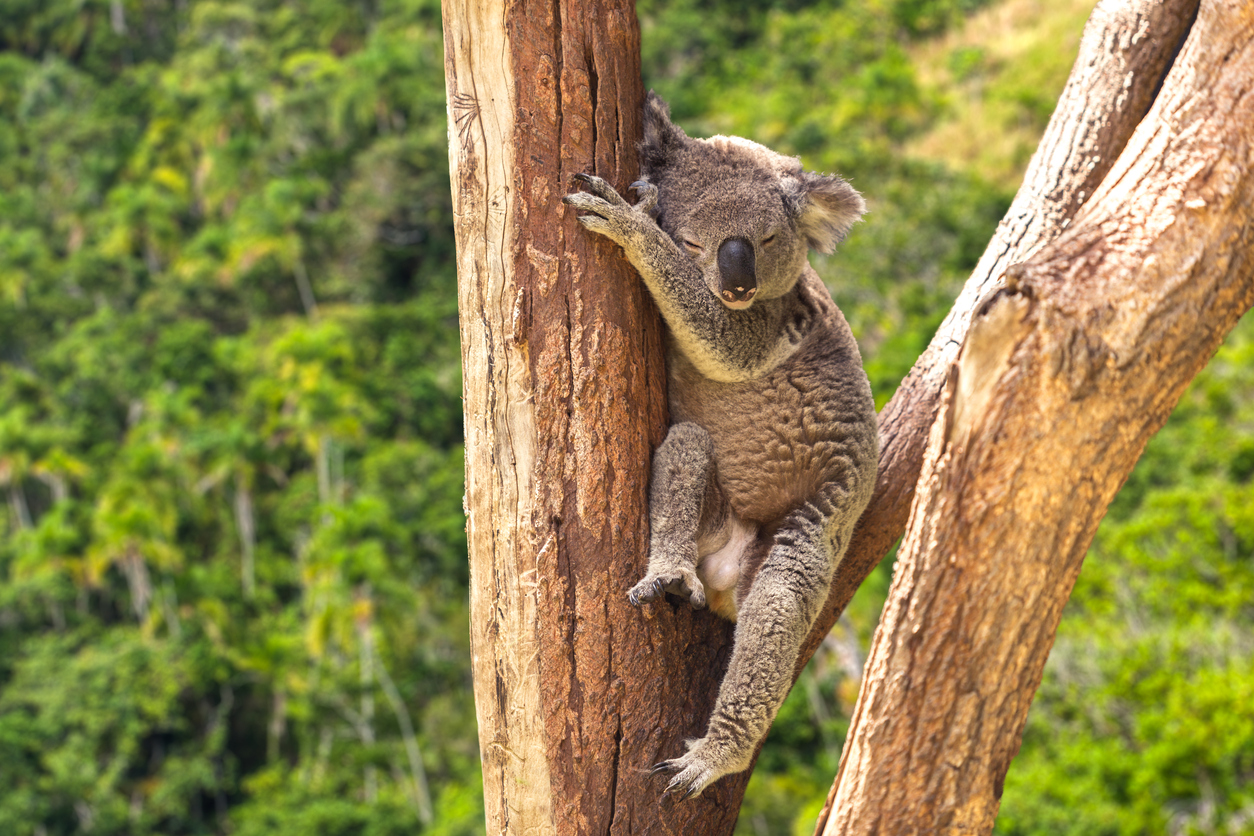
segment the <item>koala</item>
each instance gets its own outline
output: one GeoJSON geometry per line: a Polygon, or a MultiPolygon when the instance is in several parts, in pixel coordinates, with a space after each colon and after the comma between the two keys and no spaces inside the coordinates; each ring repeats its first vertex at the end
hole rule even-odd
{"type": "Polygon", "coordinates": [[[575,175],[585,189],[565,197],[585,227],[619,244],[655,299],[667,326],[668,397],[673,424],[653,457],[649,498],[651,537],[646,575],[627,594],[635,606],[673,594],[735,622],[733,651],[704,737],[687,743],[687,753],[658,764],[653,771],[673,774],[664,792],[683,798],[695,796],[721,777],[746,769],[790,688],[800,648],[823,604],[854,527],[873,491],[878,459],[877,418],[868,381],[852,331],[807,259],[810,247],[828,254],[866,210],[862,197],[843,179],[802,170],[801,162],[739,137],[690,138],[671,121],[667,104],[650,92],[644,108],[644,140],[639,147],[642,179],[631,185],[639,200],[632,206],[600,177],[575,175]]]}

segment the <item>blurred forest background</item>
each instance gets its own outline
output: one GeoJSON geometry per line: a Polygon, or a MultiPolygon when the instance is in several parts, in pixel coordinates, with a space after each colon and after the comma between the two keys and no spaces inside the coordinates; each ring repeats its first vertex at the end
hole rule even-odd
{"type": "MultiPolygon", "coordinates": [[[[458,338],[439,8],[435,0],[0,0],[0,496],[0,833],[22,836],[73,834],[482,834],[481,788],[469,671],[458,338]]],[[[881,406],[929,339],[1003,213],[1067,76],[1092,0],[778,0],[641,0],[645,82],[671,101],[676,120],[693,134],[738,133],[850,178],[872,209],[837,255],[815,260],[859,337],[881,406]]],[[[1149,448],[1103,524],[1068,608],[1003,799],[998,834],[1254,834],[1254,333],[1240,325],[1149,448]]],[[[888,561],[872,577],[784,706],[750,786],[738,834],[809,834],[837,764],[862,660],[892,573],[888,561]]]]}

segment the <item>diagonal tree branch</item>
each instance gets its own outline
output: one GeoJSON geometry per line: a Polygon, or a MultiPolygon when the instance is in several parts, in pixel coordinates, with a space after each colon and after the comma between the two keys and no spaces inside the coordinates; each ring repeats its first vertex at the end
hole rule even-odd
{"type": "Polygon", "coordinates": [[[1182,51],[1149,112],[1111,170],[1062,234],[1008,274],[1008,282],[978,305],[930,432],[915,503],[828,809],[818,833],[988,833],[994,824],[1006,772],[1015,753],[1063,609],[1097,525],[1152,434],[1164,423],[1185,387],[1254,300],[1254,13],[1244,0],[1204,0],[1182,51]]]}

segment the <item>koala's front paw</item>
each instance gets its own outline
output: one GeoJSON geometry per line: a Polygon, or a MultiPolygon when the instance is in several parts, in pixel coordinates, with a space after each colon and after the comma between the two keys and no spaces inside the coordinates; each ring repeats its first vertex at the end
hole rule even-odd
{"type": "Polygon", "coordinates": [[[626,248],[639,236],[655,231],[661,234],[652,216],[657,203],[657,188],[644,181],[637,181],[631,185],[641,196],[639,201],[634,207],[627,203],[610,184],[601,178],[584,174],[576,174],[575,179],[586,187],[587,191],[577,192],[564,196],[563,202],[579,210],[590,213],[578,217],[579,222],[587,228],[607,237],[626,248]]]}
{"type": "Polygon", "coordinates": [[[637,606],[654,601],[669,593],[685,598],[696,609],[706,608],[706,599],[704,587],[694,570],[683,568],[677,568],[669,571],[648,574],[629,591],[628,596],[630,602],[637,606]]]}
{"type": "Polygon", "coordinates": [[[685,755],[656,764],[650,773],[675,773],[664,790],[664,794],[676,796],[680,801],[697,796],[713,783],[726,775],[741,771],[749,766],[748,758],[737,758],[706,738],[686,742],[689,750],[685,755]]]}

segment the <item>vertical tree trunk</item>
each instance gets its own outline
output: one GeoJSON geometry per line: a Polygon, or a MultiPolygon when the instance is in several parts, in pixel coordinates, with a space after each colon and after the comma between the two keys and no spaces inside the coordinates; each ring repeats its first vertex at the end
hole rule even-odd
{"type": "Polygon", "coordinates": [[[693,803],[661,801],[661,781],[647,774],[651,764],[682,751],[682,738],[702,734],[723,668],[731,630],[716,618],[680,605],[647,617],[627,603],[626,592],[643,572],[647,546],[646,485],[651,453],[666,427],[660,322],[639,280],[615,246],[584,231],[560,202],[578,172],[596,173],[624,191],[637,175],[635,145],[641,133],[639,30],[631,0],[503,3],[445,0],[446,67],[463,360],[473,667],[489,833],[731,833],[747,776],[725,782],[693,803]]]}
{"type": "Polygon", "coordinates": [[[1025,263],[1008,270],[1004,284],[975,307],[975,319],[949,375],[938,418],[931,428],[916,499],[835,785],[818,833],[988,833],[993,825],[1007,768],[1016,750],[1062,612],[1097,524],[1150,437],[1163,424],[1188,382],[1254,300],[1254,9],[1244,0],[1203,0],[1188,38],[1156,100],[1113,168],[1064,233],[1025,263]]]}

